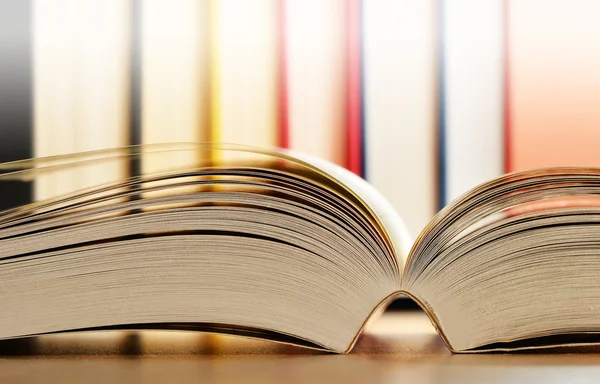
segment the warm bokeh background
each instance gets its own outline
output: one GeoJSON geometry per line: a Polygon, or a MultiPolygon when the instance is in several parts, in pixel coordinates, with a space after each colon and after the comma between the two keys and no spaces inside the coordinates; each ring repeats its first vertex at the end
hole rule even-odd
{"type": "MultiPolygon", "coordinates": [[[[591,0],[82,0],[0,0],[0,161],[156,142],[223,141],[271,147],[288,147],[331,160],[366,178],[392,202],[415,237],[438,209],[472,186],[507,172],[556,165],[600,165],[600,22],[600,2],[591,0]]],[[[128,169],[105,167],[92,174],[75,174],[66,178],[4,183],[0,187],[0,209],[102,183],[107,174],[127,176],[128,169]]],[[[143,172],[152,172],[154,164],[143,164],[143,172]]]]}

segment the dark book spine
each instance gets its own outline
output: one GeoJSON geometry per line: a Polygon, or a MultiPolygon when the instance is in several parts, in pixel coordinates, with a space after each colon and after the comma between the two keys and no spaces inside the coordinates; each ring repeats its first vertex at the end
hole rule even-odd
{"type": "MultiPolygon", "coordinates": [[[[141,61],[141,30],[142,26],[141,13],[142,0],[132,0],[130,35],[130,93],[129,97],[130,107],[129,134],[129,141],[130,145],[138,145],[142,144],[141,110],[142,106],[141,61]]],[[[141,159],[137,158],[131,161],[129,174],[133,177],[141,175],[141,159]]]]}
{"type": "Polygon", "coordinates": [[[437,71],[438,90],[437,111],[438,127],[437,160],[438,185],[439,187],[437,197],[437,208],[442,209],[445,205],[448,199],[447,194],[447,142],[446,137],[447,133],[446,120],[446,80],[444,75],[446,63],[444,57],[446,52],[446,48],[444,42],[444,8],[442,2],[438,1],[436,4],[437,28],[437,52],[436,52],[438,64],[437,71]]]}
{"type": "MultiPolygon", "coordinates": [[[[0,162],[4,162],[25,159],[33,157],[33,133],[32,56],[32,23],[31,0],[18,1],[0,0],[0,162]]],[[[32,202],[32,183],[23,181],[0,181],[0,210],[11,208],[32,202]]]]}

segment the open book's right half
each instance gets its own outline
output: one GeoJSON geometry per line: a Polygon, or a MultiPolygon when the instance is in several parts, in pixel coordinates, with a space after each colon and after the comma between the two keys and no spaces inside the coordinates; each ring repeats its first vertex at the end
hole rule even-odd
{"type": "Polygon", "coordinates": [[[422,306],[452,351],[477,352],[600,342],[600,168],[557,168],[510,174],[475,187],[439,212],[411,246],[401,220],[388,203],[365,181],[334,164],[292,152],[217,144],[183,143],[123,148],[0,164],[0,193],[5,180],[62,185],[65,180],[110,169],[132,169],[132,163],[155,164],[152,170],[124,177],[122,171],[103,176],[104,184],[50,197],[0,213],[0,339],[76,330],[173,328],[228,333],[268,339],[341,353],[350,351],[369,317],[396,296],[409,295],[422,306]]]}
{"type": "Polygon", "coordinates": [[[483,184],[466,193],[437,214],[417,239],[408,257],[402,281],[402,290],[417,299],[428,313],[451,349],[457,352],[518,349],[600,342],[600,170],[591,168],[554,168],[511,174],[483,184]]]}

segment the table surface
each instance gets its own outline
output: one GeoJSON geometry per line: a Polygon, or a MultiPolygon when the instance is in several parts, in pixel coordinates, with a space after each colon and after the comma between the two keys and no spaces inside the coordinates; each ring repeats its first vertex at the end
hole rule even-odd
{"type": "Polygon", "coordinates": [[[350,355],[335,355],[269,342],[237,337],[166,331],[123,332],[109,331],[54,335],[22,340],[0,342],[0,382],[71,382],[102,383],[133,382],[151,383],[168,381],[181,383],[202,381],[231,382],[247,381],[259,383],[280,382],[365,382],[374,383],[405,382],[433,383],[442,382],[500,382],[600,382],[600,348],[558,349],[510,354],[459,355],[450,353],[422,312],[387,313],[370,324],[350,355]]]}

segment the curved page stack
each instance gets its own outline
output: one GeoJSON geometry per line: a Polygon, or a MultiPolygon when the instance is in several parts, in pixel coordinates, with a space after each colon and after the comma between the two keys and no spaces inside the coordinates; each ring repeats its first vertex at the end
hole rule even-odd
{"type": "Polygon", "coordinates": [[[353,174],[325,161],[286,151],[273,151],[227,145],[177,144],[132,147],[0,164],[0,181],[64,180],[72,174],[90,173],[110,163],[135,169],[134,163],[152,161],[153,173],[134,176],[0,212],[0,338],[13,338],[65,331],[95,329],[188,329],[246,335],[343,353],[350,351],[368,319],[395,297],[406,294],[419,303],[452,351],[469,352],[530,348],[600,342],[600,196],[600,169],[591,168],[560,168],[511,174],[475,187],[440,211],[412,244],[399,216],[371,186],[353,174]],[[189,167],[176,158],[195,159],[189,167]]]}

